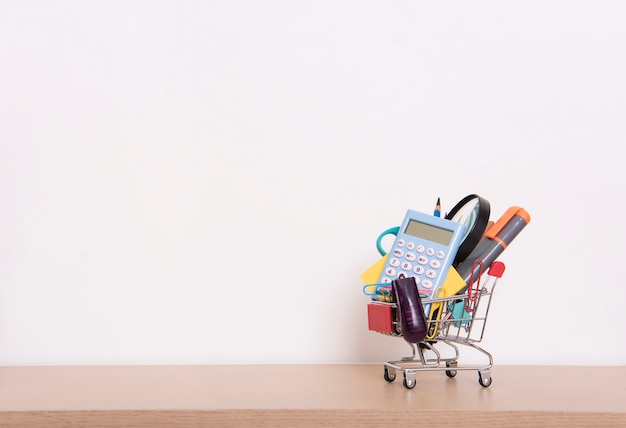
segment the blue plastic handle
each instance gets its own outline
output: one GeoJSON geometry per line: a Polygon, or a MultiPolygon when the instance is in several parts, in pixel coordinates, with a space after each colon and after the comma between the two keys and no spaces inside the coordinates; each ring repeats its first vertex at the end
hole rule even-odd
{"type": "Polygon", "coordinates": [[[382,244],[381,242],[384,236],[389,235],[387,234],[392,234],[397,236],[400,227],[396,226],[388,229],[381,233],[378,237],[376,243],[377,249],[381,256],[386,256],[387,252],[382,248],[382,244]]]}

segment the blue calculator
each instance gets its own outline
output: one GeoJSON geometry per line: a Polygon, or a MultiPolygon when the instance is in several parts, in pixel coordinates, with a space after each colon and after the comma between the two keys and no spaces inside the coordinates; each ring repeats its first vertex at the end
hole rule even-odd
{"type": "Polygon", "coordinates": [[[461,223],[412,210],[408,210],[398,232],[378,282],[384,284],[390,283],[402,274],[406,277],[414,277],[420,294],[431,298],[435,289],[442,284],[454,259],[465,234],[466,226],[461,223]]]}

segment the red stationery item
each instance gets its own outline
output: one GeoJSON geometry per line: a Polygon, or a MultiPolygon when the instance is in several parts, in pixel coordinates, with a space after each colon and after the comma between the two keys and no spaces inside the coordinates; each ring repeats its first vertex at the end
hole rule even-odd
{"type": "Polygon", "coordinates": [[[383,333],[392,333],[392,317],[391,306],[382,304],[370,303],[368,306],[368,326],[369,330],[378,332],[383,333]]]}

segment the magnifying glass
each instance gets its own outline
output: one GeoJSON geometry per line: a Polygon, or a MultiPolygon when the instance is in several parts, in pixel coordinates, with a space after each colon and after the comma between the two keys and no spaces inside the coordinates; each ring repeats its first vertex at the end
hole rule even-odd
{"type": "Polygon", "coordinates": [[[466,232],[462,240],[452,265],[455,267],[467,258],[472,251],[478,244],[483,236],[489,221],[490,213],[490,204],[488,200],[476,194],[472,194],[465,197],[454,206],[452,210],[448,212],[445,218],[466,225],[466,232]]]}

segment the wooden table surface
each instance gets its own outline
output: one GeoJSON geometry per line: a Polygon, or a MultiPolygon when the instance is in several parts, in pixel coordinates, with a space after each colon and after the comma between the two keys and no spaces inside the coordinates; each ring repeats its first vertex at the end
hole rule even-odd
{"type": "Polygon", "coordinates": [[[489,388],[480,387],[476,371],[459,371],[455,378],[449,378],[442,372],[417,372],[417,387],[411,390],[402,387],[401,372],[394,383],[384,381],[382,364],[372,365],[287,365],[125,366],[106,366],[0,367],[0,427],[54,426],[272,426],[345,426],[416,425],[420,423],[463,426],[601,426],[626,426],[626,367],[496,366],[491,370],[493,382],[489,388]]]}

